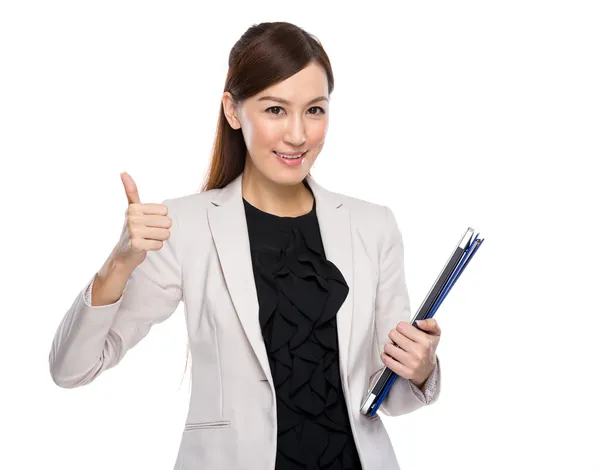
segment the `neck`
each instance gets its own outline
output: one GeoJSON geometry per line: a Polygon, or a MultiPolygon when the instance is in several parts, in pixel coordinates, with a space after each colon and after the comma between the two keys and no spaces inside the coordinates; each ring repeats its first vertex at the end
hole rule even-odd
{"type": "Polygon", "coordinates": [[[313,196],[308,188],[301,182],[291,185],[286,185],[278,184],[266,178],[248,162],[248,157],[242,177],[242,196],[252,205],[265,212],[279,216],[286,217],[296,217],[308,213],[312,209],[313,203],[313,196]]]}

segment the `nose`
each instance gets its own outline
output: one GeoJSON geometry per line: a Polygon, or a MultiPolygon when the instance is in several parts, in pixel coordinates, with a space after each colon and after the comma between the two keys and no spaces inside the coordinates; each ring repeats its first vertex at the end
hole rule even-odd
{"type": "Polygon", "coordinates": [[[293,147],[299,147],[303,145],[306,141],[306,135],[304,127],[304,123],[301,117],[292,116],[287,120],[284,136],[284,141],[289,145],[293,147]]]}

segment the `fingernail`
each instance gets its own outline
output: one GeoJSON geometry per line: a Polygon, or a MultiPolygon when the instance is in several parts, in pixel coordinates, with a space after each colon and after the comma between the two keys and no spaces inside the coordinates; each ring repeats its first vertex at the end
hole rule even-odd
{"type": "Polygon", "coordinates": [[[424,324],[424,320],[416,320],[417,325],[420,327],[424,324]]]}

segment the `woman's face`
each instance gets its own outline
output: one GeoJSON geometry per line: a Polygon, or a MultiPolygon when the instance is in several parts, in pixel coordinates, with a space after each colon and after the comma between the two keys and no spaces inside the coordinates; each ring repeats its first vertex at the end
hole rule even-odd
{"type": "Polygon", "coordinates": [[[327,77],[324,70],[319,65],[312,63],[309,66],[285,80],[247,99],[237,109],[229,91],[223,94],[223,104],[225,115],[232,128],[241,129],[248,151],[246,165],[251,165],[266,178],[278,184],[293,185],[302,181],[308,173],[320,152],[323,146],[328,127],[329,110],[327,77]],[[277,156],[275,152],[286,154],[304,152],[304,156],[297,160],[287,160],[277,156]]]}

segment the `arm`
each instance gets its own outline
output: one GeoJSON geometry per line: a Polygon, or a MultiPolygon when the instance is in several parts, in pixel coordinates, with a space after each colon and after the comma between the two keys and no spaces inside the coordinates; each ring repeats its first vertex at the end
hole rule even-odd
{"type": "MultiPolygon", "coordinates": [[[[117,300],[111,303],[93,306],[91,301],[92,285],[99,280],[95,276],[79,293],[59,324],[52,343],[49,355],[50,372],[55,384],[65,388],[78,387],[92,382],[100,373],[117,365],[128,351],[147,335],[152,325],[162,322],[171,316],[182,298],[182,284],[181,265],[174,249],[177,228],[177,219],[173,214],[173,225],[170,238],[164,241],[161,250],[148,251],[145,260],[130,273],[121,271],[118,266],[107,270],[102,282],[110,283],[109,279],[118,279],[111,285],[118,285],[126,275],[125,285],[120,298],[117,290],[104,298],[117,300]]],[[[169,206],[169,213],[174,214],[167,200],[161,203],[169,206]]]]}
{"type": "MultiPolygon", "coordinates": [[[[411,322],[410,304],[405,276],[403,239],[392,211],[387,206],[383,206],[384,213],[383,232],[379,254],[379,278],[375,302],[375,329],[376,353],[372,357],[372,373],[371,380],[385,367],[381,359],[381,354],[384,349],[384,344],[390,341],[388,334],[401,321],[411,322]]],[[[436,368],[423,386],[425,393],[405,378],[398,376],[379,408],[385,415],[394,416],[409,413],[427,404],[431,404],[437,401],[441,387],[441,378],[439,360],[436,355],[436,368]]]]}

